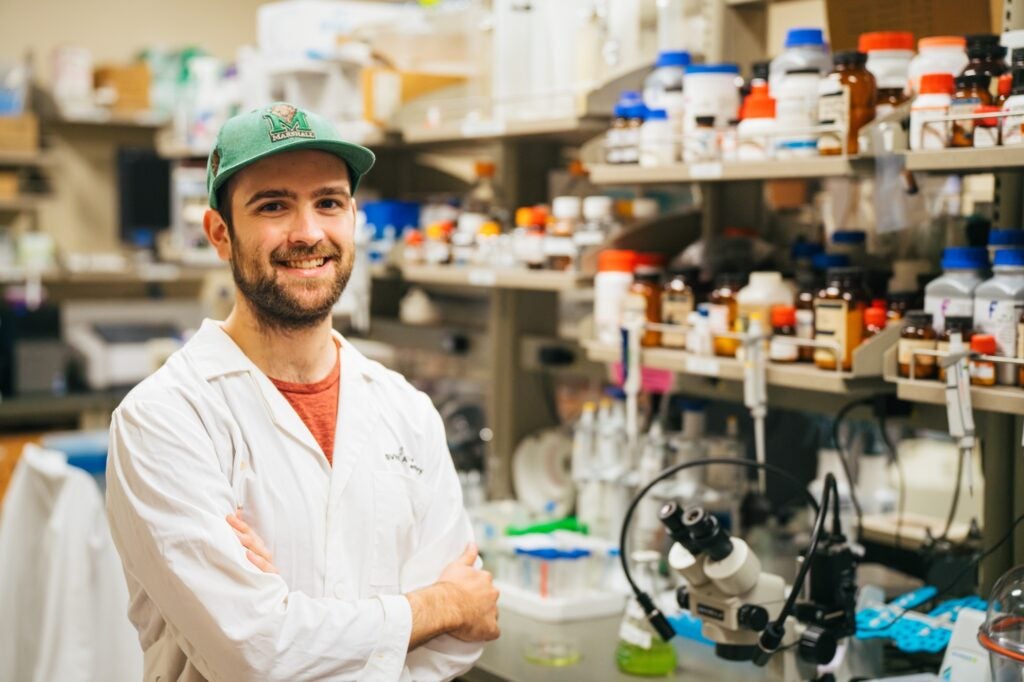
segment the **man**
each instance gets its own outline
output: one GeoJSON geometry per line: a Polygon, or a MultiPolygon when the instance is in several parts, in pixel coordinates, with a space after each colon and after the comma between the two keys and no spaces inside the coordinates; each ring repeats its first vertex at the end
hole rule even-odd
{"type": "Polygon", "coordinates": [[[496,593],[489,574],[480,569],[440,417],[427,398],[396,374],[365,358],[332,329],[330,312],[351,273],[356,206],[352,194],[375,159],[369,150],[342,141],[329,122],[312,113],[281,103],[226,121],[208,161],[209,209],[204,217],[204,231],[221,259],[229,261],[237,287],[234,310],[222,324],[207,320],[193,338],[158,371],[133,390],[113,414],[107,478],[107,512],[131,593],[130,615],[145,651],[145,680],[448,680],[468,669],[480,654],[483,642],[497,637],[496,593]]]}

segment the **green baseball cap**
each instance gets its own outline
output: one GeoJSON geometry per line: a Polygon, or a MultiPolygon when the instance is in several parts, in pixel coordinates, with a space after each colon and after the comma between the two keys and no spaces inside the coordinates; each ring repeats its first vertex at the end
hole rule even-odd
{"type": "Polygon", "coordinates": [[[374,164],[375,156],[369,149],[343,140],[334,126],[324,117],[282,101],[266,107],[235,116],[225,122],[218,134],[216,144],[208,159],[207,180],[210,208],[218,209],[217,190],[235,173],[256,161],[280,152],[304,149],[329,152],[342,159],[349,169],[351,188],[354,193],[362,176],[366,174],[374,164]]]}

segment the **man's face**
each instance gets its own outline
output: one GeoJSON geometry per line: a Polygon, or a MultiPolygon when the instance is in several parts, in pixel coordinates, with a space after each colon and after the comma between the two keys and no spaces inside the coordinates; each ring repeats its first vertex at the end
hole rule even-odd
{"type": "Polygon", "coordinates": [[[354,260],[355,203],[351,195],[347,165],[337,157],[327,152],[302,150],[277,154],[257,162],[233,175],[227,198],[231,203],[230,263],[236,284],[262,323],[273,328],[292,330],[314,326],[324,319],[340,296],[350,276],[354,260]]]}

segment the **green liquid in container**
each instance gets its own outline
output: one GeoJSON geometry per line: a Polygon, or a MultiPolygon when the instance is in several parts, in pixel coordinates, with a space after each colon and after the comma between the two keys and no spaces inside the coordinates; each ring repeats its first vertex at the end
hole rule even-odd
{"type": "Polygon", "coordinates": [[[645,649],[630,643],[620,641],[616,651],[616,663],[621,672],[632,675],[651,677],[664,677],[673,673],[677,665],[676,648],[669,642],[664,642],[655,636],[649,649],[645,649]]]}

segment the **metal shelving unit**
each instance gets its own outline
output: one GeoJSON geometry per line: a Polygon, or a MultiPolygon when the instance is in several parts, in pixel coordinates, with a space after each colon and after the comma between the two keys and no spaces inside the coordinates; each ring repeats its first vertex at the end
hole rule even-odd
{"type": "Polygon", "coordinates": [[[1006,169],[1024,168],[1024,146],[1009,146],[989,149],[979,149],[969,148],[928,151],[908,151],[904,153],[906,168],[912,171],[927,171],[955,173],[960,172],[973,173],[1006,169]]]}
{"type": "Polygon", "coordinates": [[[498,119],[449,121],[435,126],[421,125],[406,125],[400,131],[402,142],[413,145],[441,144],[524,139],[555,139],[572,144],[579,144],[603,132],[609,123],[607,117],[586,116],[549,119],[503,121],[498,119]]]}
{"type": "Polygon", "coordinates": [[[549,271],[543,270],[536,271],[515,269],[507,270],[468,266],[432,265],[407,265],[400,268],[401,275],[404,280],[412,283],[504,289],[555,292],[571,290],[587,283],[590,279],[574,272],[549,271]]]}

